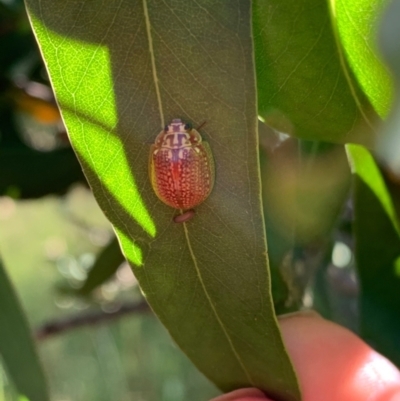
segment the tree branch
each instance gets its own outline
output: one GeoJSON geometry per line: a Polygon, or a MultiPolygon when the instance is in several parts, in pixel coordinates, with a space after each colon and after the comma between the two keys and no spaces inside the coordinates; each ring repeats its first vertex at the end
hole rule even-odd
{"type": "Polygon", "coordinates": [[[135,313],[147,313],[151,311],[148,305],[145,301],[122,304],[118,310],[111,312],[97,311],[87,311],[83,313],[52,320],[46,322],[35,331],[35,336],[38,341],[45,340],[52,336],[62,334],[68,331],[76,329],[85,326],[92,326],[102,324],[123,317],[123,316],[135,313]]]}

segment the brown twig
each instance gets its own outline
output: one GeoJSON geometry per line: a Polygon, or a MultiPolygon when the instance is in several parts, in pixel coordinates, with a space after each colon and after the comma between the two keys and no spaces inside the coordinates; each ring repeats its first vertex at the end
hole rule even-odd
{"type": "Polygon", "coordinates": [[[109,313],[102,311],[89,311],[77,315],[73,315],[58,319],[56,319],[46,322],[36,330],[35,335],[36,339],[39,341],[45,340],[52,336],[62,334],[68,331],[85,326],[92,326],[105,323],[111,320],[117,319],[129,314],[138,313],[146,313],[150,311],[148,304],[144,301],[139,302],[122,304],[118,310],[109,313]]]}

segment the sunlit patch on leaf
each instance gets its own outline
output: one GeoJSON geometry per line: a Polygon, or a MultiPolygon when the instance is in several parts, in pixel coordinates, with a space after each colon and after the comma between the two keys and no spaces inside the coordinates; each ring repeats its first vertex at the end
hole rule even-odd
{"type": "Polygon", "coordinates": [[[122,249],[127,260],[133,264],[137,266],[141,266],[143,263],[142,252],[140,248],[128,237],[120,230],[116,228],[115,229],[115,230],[118,236],[120,243],[122,249]]]}
{"type": "Polygon", "coordinates": [[[398,233],[400,233],[395,210],[389,193],[387,189],[380,171],[370,152],[362,146],[349,144],[346,147],[350,157],[349,158],[350,163],[353,174],[357,174],[358,178],[361,179],[376,196],[376,198],[380,201],[382,208],[392,222],[398,233]]]}
{"type": "Polygon", "coordinates": [[[334,1],[330,0],[335,11],[336,22],[341,40],[349,63],[362,88],[377,112],[382,118],[388,115],[393,99],[393,82],[387,68],[382,61],[376,45],[377,39],[376,40],[377,23],[380,18],[383,6],[389,0],[354,0],[350,1],[338,0],[334,1]]]}
{"type": "Polygon", "coordinates": [[[400,276],[400,256],[395,260],[393,265],[394,265],[395,274],[398,276],[400,276]]]}
{"type": "MultiPolygon", "coordinates": [[[[61,108],[63,117],[70,132],[74,133],[71,137],[71,141],[75,149],[97,175],[109,192],[115,196],[120,204],[126,211],[150,236],[154,237],[156,233],[156,227],[146,207],[143,202],[127,160],[123,144],[115,132],[115,128],[118,122],[114,96],[114,91],[110,64],[109,53],[106,47],[86,43],[68,38],[68,40],[45,27],[35,16],[30,16],[37,29],[37,34],[45,36],[47,41],[53,46],[48,47],[48,58],[53,59],[54,64],[60,66],[52,76],[52,80],[60,83],[61,88],[56,88],[57,99],[61,108]],[[82,74],[82,65],[71,63],[71,57],[85,61],[82,74]],[[67,64],[70,68],[60,68],[67,64]]],[[[139,258],[134,257],[136,265],[139,258]]]]}

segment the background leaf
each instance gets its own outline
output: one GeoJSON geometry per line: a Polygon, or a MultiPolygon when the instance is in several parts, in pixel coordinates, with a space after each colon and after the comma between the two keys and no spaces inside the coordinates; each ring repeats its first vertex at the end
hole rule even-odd
{"type": "Polygon", "coordinates": [[[117,238],[115,236],[106,247],[98,255],[94,264],[90,270],[86,279],[82,287],[77,290],[78,294],[87,295],[102,284],[114,274],[125,259],[121,251],[117,238]]]}
{"type": "Polygon", "coordinates": [[[279,399],[298,400],[300,396],[294,373],[284,349],[273,311],[261,208],[258,157],[256,101],[250,18],[250,2],[166,2],[121,0],[118,4],[72,0],[66,1],[28,0],[29,14],[47,64],[59,104],[73,143],[98,202],[114,225],[125,255],[131,264],[147,299],[175,340],[201,370],[223,390],[252,386],[260,387],[279,399]],[[194,220],[180,225],[172,223],[175,211],[161,203],[154,194],[148,178],[148,159],[150,145],[164,125],[177,116],[196,125],[208,121],[202,135],[209,142],[215,158],[217,175],[215,187],[209,199],[197,208],[194,220]]]}
{"type": "Polygon", "coordinates": [[[0,261],[0,355],[11,378],[20,393],[28,397],[30,401],[49,401],[49,396],[47,390],[44,374],[31,336],[29,327],[12,285],[7,276],[1,260],[0,261]]]}
{"type": "Polygon", "coordinates": [[[400,307],[400,245],[399,228],[394,207],[382,176],[377,165],[372,156],[365,148],[355,145],[346,145],[354,179],[354,206],[355,216],[354,231],[356,240],[355,249],[355,254],[359,279],[361,288],[360,311],[360,325],[361,335],[379,351],[400,366],[400,353],[398,347],[398,334],[400,330],[400,322],[398,318],[400,307]]]}
{"type": "Polygon", "coordinates": [[[388,4],[388,0],[337,0],[332,2],[332,8],[334,6],[337,25],[340,38],[350,65],[362,88],[377,112],[382,118],[388,115],[393,99],[393,84],[392,79],[387,68],[382,62],[377,47],[377,31],[378,25],[384,6],[388,4]]]}
{"type": "Polygon", "coordinates": [[[375,136],[375,126],[377,117],[365,96],[359,88],[340,51],[340,46],[336,43],[327,2],[323,0],[293,0],[289,1],[270,0],[253,2],[253,23],[258,87],[258,104],[260,116],[270,125],[278,130],[300,138],[340,143],[351,142],[358,142],[371,145],[375,136]]]}

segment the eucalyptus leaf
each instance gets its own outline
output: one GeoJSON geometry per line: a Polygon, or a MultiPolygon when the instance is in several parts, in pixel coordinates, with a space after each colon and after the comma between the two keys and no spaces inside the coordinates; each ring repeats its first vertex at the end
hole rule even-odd
{"type": "Polygon", "coordinates": [[[31,401],[49,401],[49,397],[45,378],[39,358],[37,354],[29,326],[14,289],[7,275],[2,261],[0,259],[0,356],[10,377],[15,385],[19,393],[26,396],[31,401]]]}
{"type": "Polygon", "coordinates": [[[98,202],[114,226],[125,256],[130,263],[149,303],[179,345],[202,372],[224,391],[244,387],[255,386],[282,400],[300,400],[300,394],[295,375],[283,345],[273,309],[261,201],[258,155],[256,99],[251,30],[251,1],[143,1],[121,0],[117,2],[70,0],[27,0],[28,12],[49,72],[69,135],[98,202]],[[149,147],[161,129],[174,118],[179,118],[196,126],[207,122],[201,133],[213,151],[216,168],[216,182],[210,197],[196,209],[195,217],[187,223],[175,224],[172,219],[178,212],[160,202],[152,189],[148,175],[149,147]]]}
{"type": "Polygon", "coordinates": [[[396,214],[391,198],[379,169],[372,155],[363,146],[347,145],[347,150],[352,172],[354,177],[354,205],[355,219],[354,223],[355,245],[355,253],[358,275],[361,288],[360,311],[360,334],[379,351],[400,366],[400,354],[398,343],[400,328],[400,322],[398,318],[400,310],[400,231],[396,214]]]}
{"type": "Polygon", "coordinates": [[[339,143],[356,142],[368,145],[372,145],[376,136],[376,124],[379,119],[366,97],[359,87],[347,64],[336,33],[327,0],[255,0],[253,4],[253,18],[259,114],[264,121],[278,130],[300,138],[339,143]]]}

